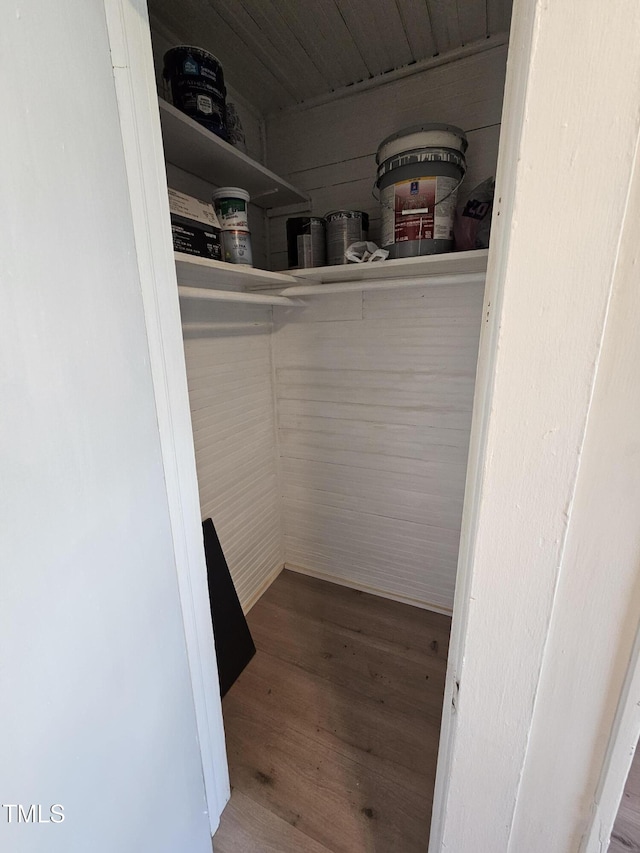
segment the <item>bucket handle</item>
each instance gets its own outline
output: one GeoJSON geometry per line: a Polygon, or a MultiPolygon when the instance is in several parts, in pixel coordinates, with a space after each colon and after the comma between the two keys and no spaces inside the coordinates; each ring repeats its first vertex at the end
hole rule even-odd
{"type": "MultiPolygon", "coordinates": [[[[464,179],[465,175],[463,175],[457,182],[447,195],[435,202],[434,207],[441,204],[447,200],[458,190],[462,183],[464,179]]],[[[376,196],[376,192],[378,189],[378,183],[377,178],[373,184],[371,193],[373,198],[379,203],[382,204],[379,193],[376,196]]]]}

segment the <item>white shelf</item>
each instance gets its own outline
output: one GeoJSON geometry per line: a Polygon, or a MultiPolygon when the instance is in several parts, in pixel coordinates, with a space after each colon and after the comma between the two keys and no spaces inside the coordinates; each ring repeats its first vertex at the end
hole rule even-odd
{"type": "Polygon", "coordinates": [[[252,203],[264,208],[295,204],[309,201],[308,196],[214,134],[164,100],[159,99],[160,115],[166,161],[217,186],[238,186],[250,193],[252,203]]]}
{"type": "Polygon", "coordinates": [[[452,285],[484,282],[486,273],[488,250],[425,256],[366,264],[353,264],[301,270],[292,273],[268,271],[206,259],[181,253],[175,253],[176,268],[180,295],[184,297],[259,304],[286,305],[300,304],[290,297],[370,290],[403,288],[430,285],[452,285]]]}
{"type": "Polygon", "coordinates": [[[211,260],[183,253],[176,253],[174,255],[178,280],[179,284],[198,287],[222,289],[227,288],[246,291],[267,289],[272,290],[291,286],[298,282],[297,278],[291,274],[267,271],[243,265],[211,260]]]}
{"type": "Polygon", "coordinates": [[[371,263],[338,265],[315,268],[295,270],[295,276],[298,280],[310,283],[340,283],[397,279],[408,278],[466,274],[486,274],[488,249],[463,252],[455,252],[383,261],[371,263]]]}
{"type": "MultiPolygon", "coordinates": [[[[376,262],[372,263],[337,265],[318,268],[301,269],[279,275],[289,278],[289,286],[280,291],[284,294],[294,296],[309,294],[346,292],[356,290],[389,289],[430,284],[461,284],[475,281],[482,282],[486,274],[488,249],[424,256],[376,262]]],[[[255,291],[271,290],[275,288],[267,281],[252,280],[246,283],[246,288],[255,291]]]]}
{"type": "Polygon", "coordinates": [[[267,284],[270,289],[283,289],[296,283],[296,279],[290,275],[256,269],[243,265],[237,265],[198,257],[182,253],[174,253],[179,295],[183,298],[200,299],[261,305],[293,305],[298,304],[295,300],[274,294],[247,292],[247,284],[256,283],[267,284]]]}

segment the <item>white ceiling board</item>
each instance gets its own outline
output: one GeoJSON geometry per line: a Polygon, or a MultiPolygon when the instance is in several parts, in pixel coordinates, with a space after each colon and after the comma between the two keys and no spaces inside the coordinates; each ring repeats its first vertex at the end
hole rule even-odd
{"type": "Polygon", "coordinates": [[[368,0],[336,0],[340,12],[353,36],[366,63],[370,76],[375,76],[408,64],[412,61],[412,53],[396,3],[392,0],[378,0],[374,4],[368,0]]]}
{"type": "Polygon", "coordinates": [[[511,0],[486,0],[487,12],[487,36],[497,32],[510,32],[511,12],[512,5],[511,0]]]}
{"type": "Polygon", "coordinates": [[[279,4],[266,0],[215,0],[215,8],[241,41],[273,74],[285,89],[293,94],[296,101],[326,91],[326,83],[306,51],[291,31],[279,9],[279,4]]]}
{"type": "Polygon", "coordinates": [[[472,42],[477,41],[487,36],[487,13],[485,0],[456,0],[457,19],[458,21],[460,38],[463,44],[468,44],[472,42]]]}
{"type": "Polygon", "coordinates": [[[322,69],[331,89],[350,84],[355,80],[362,80],[368,78],[368,68],[344,20],[340,14],[334,0],[319,0],[313,3],[301,3],[297,0],[280,0],[280,5],[287,10],[289,25],[303,44],[318,67],[322,69]]]}
{"type": "MultiPolygon", "coordinates": [[[[275,30],[275,38],[284,41],[301,68],[309,66],[305,74],[311,77],[311,84],[323,91],[348,82],[351,78],[351,73],[343,74],[337,73],[331,56],[335,49],[335,28],[326,22],[326,16],[322,14],[325,3],[300,3],[296,0],[250,0],[247,7],[252,8],[266,20],[267,31],[275,30]],[[314,37],[309,39],[309,33],[313,33],[314,37]]],[[[347,32],[347,37],[351,43],[349,47],[358,59],[360,57],[355,46],[347,32]]]]}
{"type": "Polygon", "coordinates": [[[285,88],[273,71],[260,60],[206,0],[149,0],[149,10],[151,15],[177,36],[178,43],[200,46],[214,54],[222,62],[226,82],[234,87],[263,114],[296,101],[293,93],[285,88]]]}
{"type": "Polygon", "coordinates": [[[264,116],[399,68],[459,49],[463,46],[508,31],[511,0],[304,0],[149,0],[149,10],[156,27],[173,33],[179,42],[200,46],[216,55],[223,65],[226,81],[243,95],[264,116]]]}
{"type": "Polygon", "coordinates": [[[438,54],[446,53],[462,45],[457,15],[457,8],[455,0],[425,0],[428,10],[438,54]]]}
{"type": "Polygon", "coordinates": [[[432,29],[428,7],[425,16],[425,0],[396,0],[398,11],[411,49],[413,60],[418,61],[423,58],[435,55],[437,51],[432,29]]]}

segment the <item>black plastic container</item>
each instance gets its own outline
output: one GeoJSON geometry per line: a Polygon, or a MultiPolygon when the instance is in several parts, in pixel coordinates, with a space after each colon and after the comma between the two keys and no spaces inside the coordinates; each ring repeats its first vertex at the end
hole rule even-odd
{"type": "Polygon", "coordinates": [[[169,82],[174,106],[215,134],[226,140],[227,136],[226,123],[226,91],[222,66],[215,56],[200,48],[191,46],[178,46],[169,50],[164,57],[164,78],[169,82]]]}

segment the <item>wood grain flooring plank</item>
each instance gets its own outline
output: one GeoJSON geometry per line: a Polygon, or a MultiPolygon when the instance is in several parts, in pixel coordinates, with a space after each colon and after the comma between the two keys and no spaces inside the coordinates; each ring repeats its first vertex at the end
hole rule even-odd
{"type": "Polygon", "coordinates": [[[276,728],[286,719],[288,729],[295,731],[324,748],[339,753],[360,764],[369,772],[387,777],[401,788],[424,788],[425,780],[433,784],[433,771],[437,757],[439,726],[426,720],[408,720],[401,715],[389,715],[384,706],[343,689],[332,689],[331,685],[296,667],[259,652],[258,657],[245,671],[230,694],[224,699],[224,711],[227,719],[234,721],[242,717],[249,717],[257,722],[263,720],[276,728]]]}
{"type": "Polygon", "coordinates": [[[423,851],[427,839],[431,804],[427,784],[411,793],[376,774],[368,773],[363,766],[341,754],[324,748],[290,728],[270,725],[268,721],[255,721],[250,714],[241,714],[227,731],[227,744],[232,785],[290,824],[336,853],[356,853],[360,851],[402,851],[408,853],[423,851]]]}
{"type": "Polygon", "coordinates": [[[303,853],[332,853],[327,848],[302,833],[250,798],[241,793],[238,789],[234,789],[230,801],[224,810],[214,842],[214,853],[303,853]]]}
{"type": "Polygon", "coordinates": [[[451,618],[447,616],[400,603],[337,585],[331,585],[331,595],[327,595],[325,588],[327,582],[286,570],[281,575],[278,583],[271,586],[261,601],[276,604],[354,631],[367,637],[386,640],[401,646],[422,650],[431,655],[439,656],[446,662],[451,618]]]}
{"type": "Polygon", "coordinates": [[[309,853],[422,853],[427,847],[443,695],[449,622],[448,618],[291,572],[283,572],[249,614],[248,619],[258,652],[224,699],[223,710],[233,796],[214,839],[215,853],[287,853],[294,850],[309,853]]]}
{"type": "Polygon", "coordinates": [[[612,833],[609,853],[640,853],[640,752],[636,751],[633,759],[612,833]]]}
{"type": "Polygon", "coordinates": [[[446,635],[435,636],[424,643],[421,648],[407,642],[396,632],[394,639],[389,639],[360,626],[357,621],[346,616],[343,623],[333,619],[327,620],[318,609],[305,612],[301,606],[291,607],[264,601],[252,617],[256,624],[273,625],[285,621],[291,625],[320,633],[358,642],[369,650],[369,657],[375,657],[378,652],[384,655],[397,656],[419,667],[426,667],[434,671],[446,670],[446,652],[447,644],[446,635]]]}
{"type": "Polygon", "coordinates": [[[300,667],[338,686],[344,687],[387,706],[389,713],[399,712],[418,717],[423,714],[433,721],[439,721],[442,708],[442,691],[436,692],[425,689],[427,682],[433,681],[437,690],[444,682],[445,662],[436,657],[425,657],[419,662],[379,647],[372,647],[371,641],[340,627],[328,631],[326,624],[279,607],[265,604],[260,609],[254,608],[249,615],[248,622],[257,647],[276,657],[300,667]]]}

